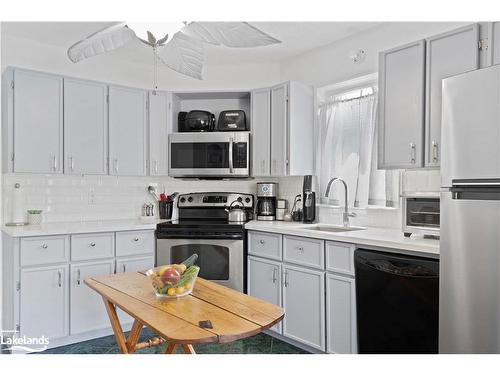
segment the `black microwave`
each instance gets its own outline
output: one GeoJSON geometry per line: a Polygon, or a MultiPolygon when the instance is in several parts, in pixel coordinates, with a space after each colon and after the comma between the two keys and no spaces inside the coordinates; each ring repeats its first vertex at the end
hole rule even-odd
{"type": "Polygon", "coordinates": [[[250,150],[250,132],[202,132],[200,133],[173,133],[169,135],[169,176],[174,177],[249,177],[250,173],[250,164],[249,160],[250,150]]]}

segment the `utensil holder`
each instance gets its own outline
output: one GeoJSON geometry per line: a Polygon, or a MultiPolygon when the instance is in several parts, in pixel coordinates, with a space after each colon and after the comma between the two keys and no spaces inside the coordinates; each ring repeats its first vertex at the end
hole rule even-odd
{"type": "Polygon", "coordinates": [[[160,219],[172,219],[173,202],[171,201],[159,201],[159,213],[160,219]]]}

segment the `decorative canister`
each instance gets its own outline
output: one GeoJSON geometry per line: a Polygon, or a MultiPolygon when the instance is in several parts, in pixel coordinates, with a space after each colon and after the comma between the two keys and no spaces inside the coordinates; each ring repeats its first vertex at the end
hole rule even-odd
{"type": "Polygon", "coordinates": [[[28,216],[28,224],[33,225],[38,225],[42,223],[42,210],[27,210],[28,216]]]}

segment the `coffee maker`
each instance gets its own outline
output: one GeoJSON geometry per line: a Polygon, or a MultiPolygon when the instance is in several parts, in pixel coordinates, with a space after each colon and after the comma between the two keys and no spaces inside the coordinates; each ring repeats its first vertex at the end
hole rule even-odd
{"type": "Polygon", "coordinates": [[[257,183],[257,199],[256,212],[257,220],[271,221],[276,219],[276,206],[278,191],[278,184],[270,182],[263,182],[261,183],[257,183]]]}

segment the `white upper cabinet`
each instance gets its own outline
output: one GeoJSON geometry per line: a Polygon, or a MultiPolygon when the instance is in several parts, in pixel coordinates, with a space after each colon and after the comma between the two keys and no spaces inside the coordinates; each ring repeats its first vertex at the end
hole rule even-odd
{"type": "Polygon", "coordinates": [[[288,117],[288,84],[284,83],[271,88],[271,140],[272,144],[271,149],[271,176],[286,176],[288,168],[288,147],[287,143],[288,117]]]}
{"type": "Polygon", "coordinates": [[[171,93],[163,92],[158,92],[154,93],[150,92],[149,95],[149,171],[150,176],[168,175],[168,135],[171,131],[171,93]]]}
{"type": "Polygon", "coordinates": [[[271,96],[270,89],[266,88],[264,89],[254,90],[251,94],[251,113],[252,149],[252,164],[253,176],[270,176],[271,144],[270,136],[271,132],[271,120],[270,116],[271,106],[271,96]]]}
{"type": "Polygon", "coordinates": [[[107,98],[107,85],[100,83],[64,78],[64,173],[69,174],[107,174],[108,116],[107,98]]]}
{"type": "Polygon", "coordinates": [[[426,91],[425,146],[425,166],[435,167],[440,165],[441,125],[442,101],[442,80],[448,77],[474,70],[479,69],[479,50],[478,46],[479,34],[479,25],[474,24],[461,28],[426,39],[426,91]]]}
{"type": "Polygon", "coordinates": [[[265,89],[256,90],[252,92],[252,128],[253,176],[297,176],[313,173],[313,107],[314,103],[312,87],[296,82],[290,81],[265,89]]]}
{"type": "Polygon", "coordinates": [[[113,86],[109,86],[109,175],[145,176],[146,172],[147,156],[146,152],[147,148],[147,115],[146,108],[147,92],[143,90],[113,86]]]}
{"type": "Polygon", "coordinates": [[[62,173],[63,137],[63,79],[57,76],[15,69],[11,86],[13,93],[13,127],[11,144],[12,148],[10,157],[13,162],[13,172],[28,173],[62,173]]]}
{"type": "Polygon", "coordinates": [[[424,144],[423,134],[424,116],[425,52],[425,41],[422,40],[379,53],[379,100],[378,167],[382,169],[395,168],[414,168],[423,166],[423,152],[424,144]]]}

